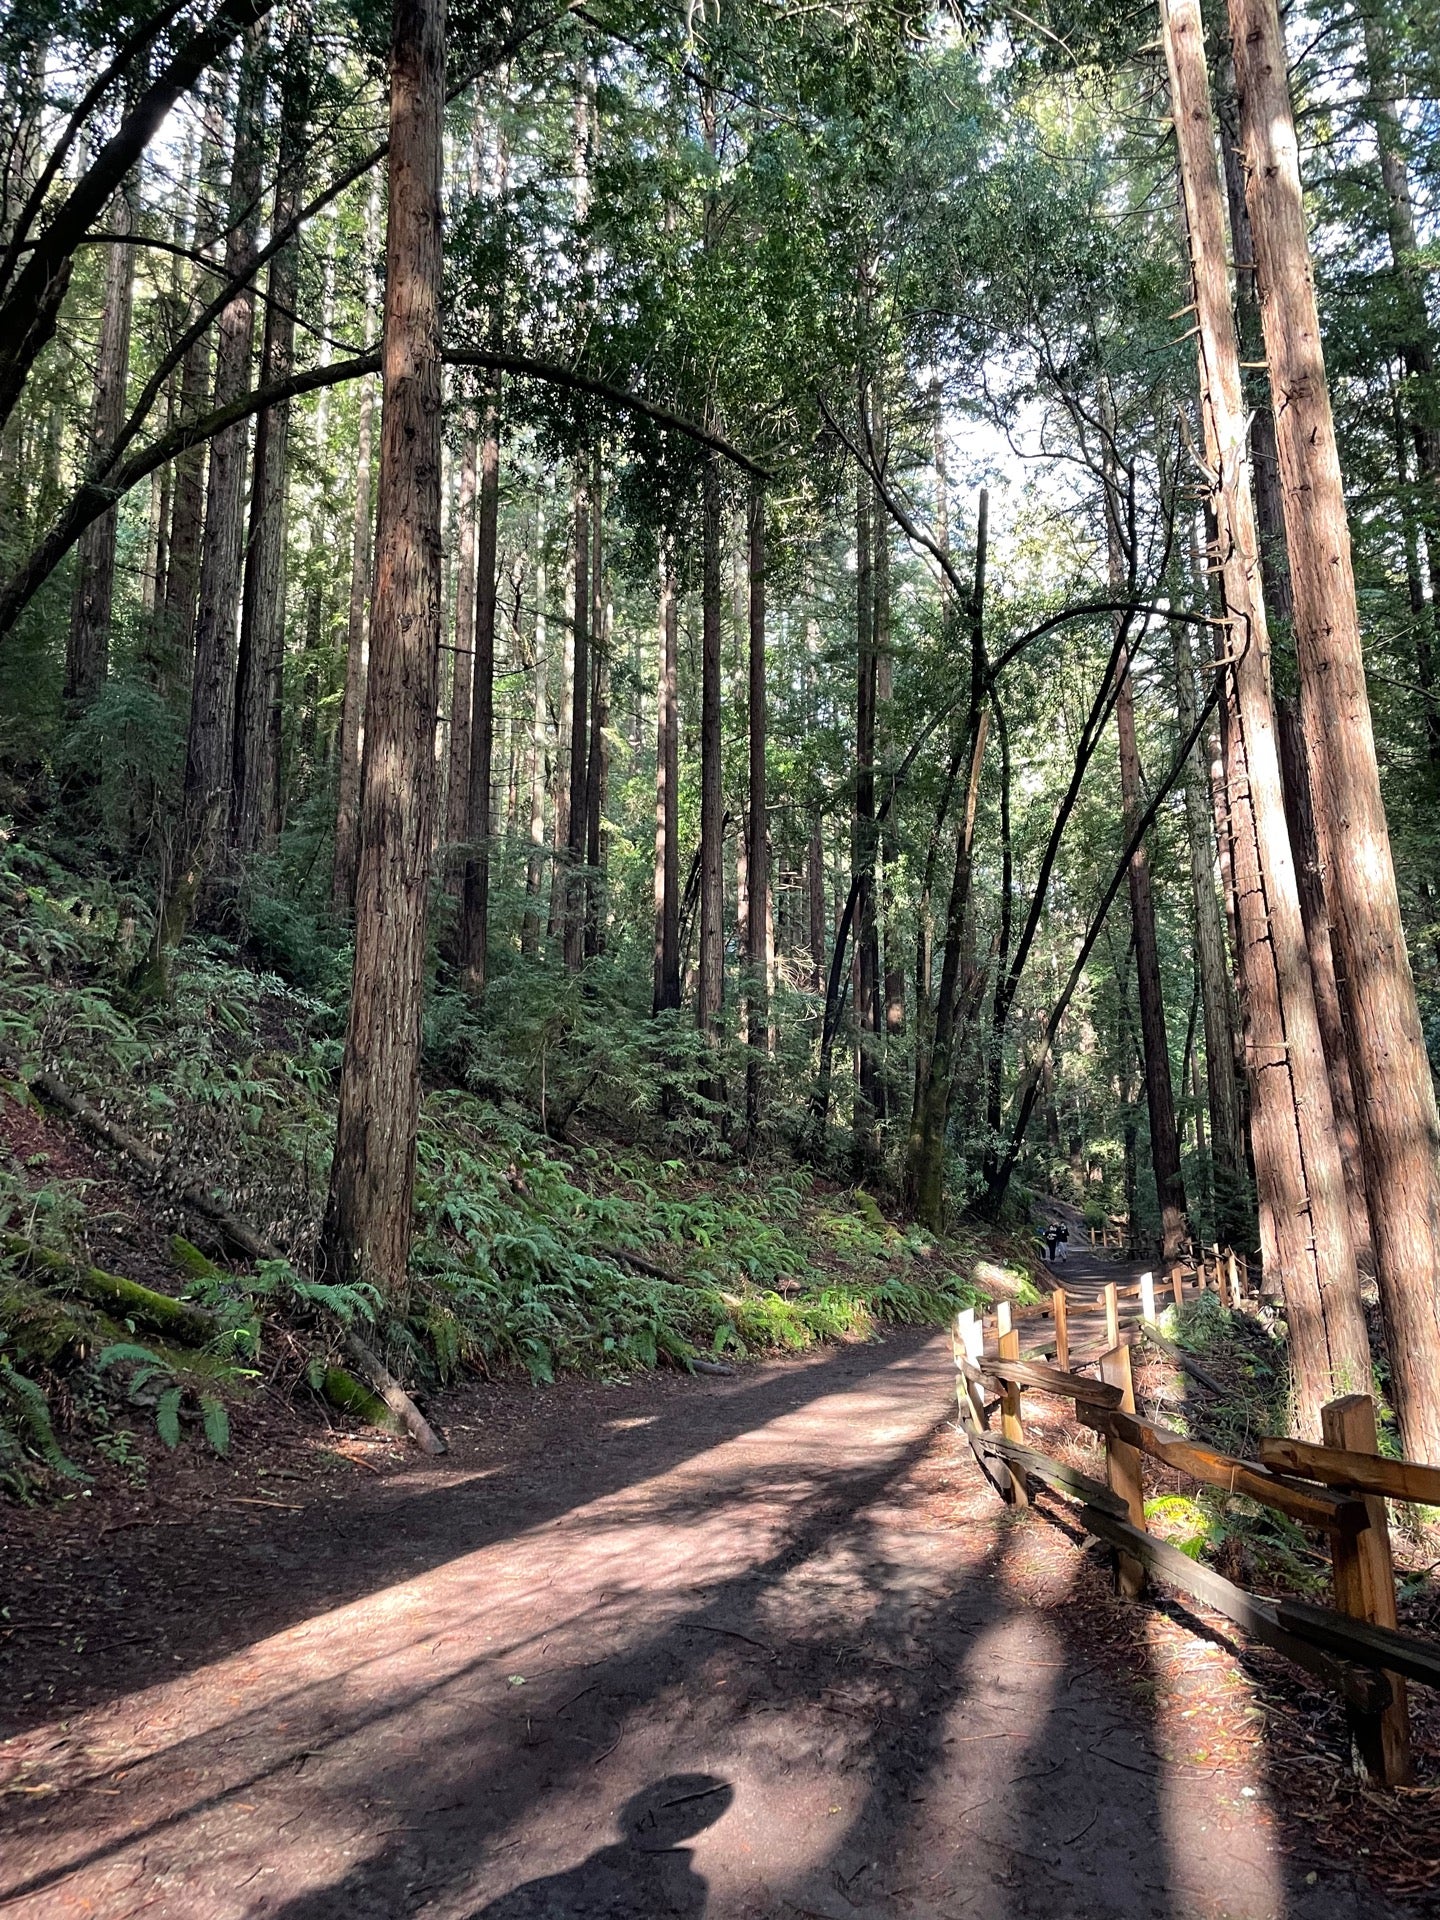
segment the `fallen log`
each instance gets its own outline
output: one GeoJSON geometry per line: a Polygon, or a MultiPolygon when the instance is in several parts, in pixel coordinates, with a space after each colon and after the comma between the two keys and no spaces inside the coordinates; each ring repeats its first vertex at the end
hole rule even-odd
{"type": "Polygon", "coordinates": [[[1162,1335],[1151,1323],[1142,1320],[1139,1324],[1141,1335],[1199,1384],[1223,1399],[1229,1391],[1219,1379],[1210,1373],[1182,1349],[1162,1335]]]}
{"type": "MultiPolygon", "coordinates": [[[[30,1087],[140,1166],[185,1204],[213,1224],[231,1245],[255,1261],[283,1259],[283,1252],[196,1180],[188,1180],[171,1169],[165,1157],[72,1090],[56,1075],[43,1071],[30,1076],[30,1087]]],[[[392,1374],[350,1329],[343,1332],[346,1349],[371,1380],[375,1390],[424,1452],[434,1455],[446,1452],[447,1445],[392,1374]]]]}
{"type": "Polygon", "coordinates": [[[183,1301],[40,1246],[21,1235],[7,1232],[0,1234],[0,1246],[26,1272],[62,1289],[82,1294],[114,1318],[186,1346],[204,1346],[216,1338],[222,1329],[212,1314],[191,1302],[183,1301]]]}

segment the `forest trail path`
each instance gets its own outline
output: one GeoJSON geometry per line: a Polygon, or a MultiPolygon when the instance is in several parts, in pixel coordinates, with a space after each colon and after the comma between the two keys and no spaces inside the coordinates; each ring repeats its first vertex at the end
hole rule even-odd
{"type": "Polygon", "coordinates": [[[668,1914],[764,1920],[953,1916],[967,1920],[1368,1919],[1393,1912],[1333,1866],[1294,1857],[1305,1836],[1275,1795],[1250,1681],[1230,1653],[1162,1614],[1111,1603],[1099,1563],[1050,1522],[1000,1508],[954,1431],[954,1370],[947,1336],[910,1331],[716,1379],[472,1389],[451,1404],[449,1458],[317,1491],[297,1475],[290,1514],[221,1503],[191,1522],[208,1558],[197,1568],[180,1533],[151,1528],[72,1542],[71,1570],[94,1580],[91,1688],[0,1749],[0,1907],[6,1920],[147,1916],[185,1920],[559,1920],[668,1914]]]}

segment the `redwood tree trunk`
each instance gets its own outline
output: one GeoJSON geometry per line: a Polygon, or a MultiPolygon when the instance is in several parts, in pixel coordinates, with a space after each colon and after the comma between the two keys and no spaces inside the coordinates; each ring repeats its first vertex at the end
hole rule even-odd
{"type": "Polygon", "coordinates": [[[547,782],[546,750],[548,737],[546,687],[549,668],[546,607],[548,584],[545,550],[544,511],[538,512],[535,539],[536,563],[536,607],[534,627],[534,679],[531,728],[531,777],[529,823],[529,849],[526,872],[526,906],[522,922],[521,951],[528,956],[537,956],[540,949],[540,915],[538,902],[541,890],[545,836],[544,813],[547,782]]]}
{"type": "Polygon", "coordinates": [[[657,689],[657,775],[655,865],[655,951],[653,1011],[678,1008],[681,1002],[679,912],[677,657],[678,649],[678,593],[669,535],[663,540],[660,566],[661,588],[657,689]]]}
{"type": "Polygon", "coordinates": [[[499,485],[499,388],[487,410],[482,449],[476,551],[474,649],[465,814],[461,835],[466,845],[460,919],[460,962],[467,992],[477,996],[484,991],[487,967],[492,774],[494,754],[494,683],[497,589],[496,577],[499,485]]]}
{"type": "MultiPolygon", "coordinates": [[[[1203,1022],[1217,1235],[1232,1247],[1249,1244],[1252,1211],[1248,1203],[1242,1102],[1236,1072],[1231,987],[1220,904],[1216,888],[1213,820],[1202,759],[1203,745],[1198,745],[1187,762],[1184,785],[1187,838],[1195,916],[1196,958],[1203,1022]]],[[[1184,737],[1194,728],[1197,713],[1192,655],[1186,626],[1178,621],[1172,624],[1179,730],[1184,737]]]]}
{"type": "Polygon", "coordinates": [[[441,444],[441,187],[445,69],[443,0],[395,0],[390,57],[390,184],[384,308],[380,504],[361,800],[361,851],[357,889],[354,973],[323,1247],[326,1267],[341,1282],[369,1281],[394,1300],[406,1290],[420,1088],[419,1070],[435,781],[434,751],[441,613],[440,482],[441,444]]]}
{"type": "MultiPolygon", "coordinates": [[[[280,758],[284,654],[290,405],[287,401],[257,416],[248,538],[245,560],[237,668],[236,713],[229,829],[231,844],[242,855],[273,849],[280,832],[280,758]]],[[[298,30],[287,50],[272,230],[289,225],[298,210],[302,185],[300,159],[309,129],[310,49],[307,35],[298,30]]],[[[297,249],[291,244],[275,255],[270,265],[260,375],[261,386],[286,379],[293,370],[297,281],[297,249]]]]}
{"type": "Polygon", "coordinates": [[[768,985],[767,898],[769,883],[766,757],[767,725],[765,567],[765,511],[763,491],[757,485],[752,488],[748,514],[749,641],[748,652],[748,722],[749,824],[747,871],[749,902],[747,954],[749,1019],[746,1094],[747,1127],[752,1138],[759,1123],[762,1075],[768,1028],[768,985]]]}
{"type": "Polygon", "coordinates": [[[573,528],[574,554],[574,637],[566,847],[564,877],[563,951],[566,970],[578,973],[583,960],[585,891],[582,871],[587,845],[589,663],[590,630],[590,514],[588,494],[582,479],[575,488],[573,528]]]}
{"type": "MultiPolygon", "coordinates": [[[[339,737],[336,820],[331,898],[336,911],[347,916],[353,910],[358,856],[361,752],[367,663],[372,562],[371,471],[375,390],[373,379],[362,382],[359,404],[354,511],[352,532],[345,677],[339,737]]],[[[372,280],[367,294],[367,337],[373,317],[374,287],[372,280]]]]}
{"type": "MultiPolygon", "coordinates": [[[[107,676],[115,574],[117,509],[113,506],[87,527],[78,544],[74,593],[65,664],[65,700],[73,713],[84,712],[101,689],[107,676]]],[[[129,364],[134,275],[133,248],[122,243],[105,249],[104,303],[89,434],[92,457],[111,447],[123,424],[129,364]]],[[[133,218],[133,190],[127,186],[114,196],[109,227],[113,236],[129,235],[133,218]]]]}
{"type": "Polygon", "coordinates": [[[1369,1359],[1340,1164],[1284,804],[1270,685],[1269,649],[1255,517],[1246,462],[1245,407],[1225,260],[1224,233],[1199,0],[1165,0],[1162,11],[1197,306],[1198,347],[1206,464],[1216,479],[1212,503],[1232,662],[1226,689],[1225,740],[1229,839],[1233,865],[1255,1168],[1266,1276],[1283,1284],[1301,1432],[1317,1438],[1321,1405],[1339,1393],[1365,1388],[1369,1359]]]}
{"type": "MultiPolygon", "coordinates": [[[[1134,945],[1152,1165],[1161,1217],[1163,1256],[1167,1264],[1179,1257],[1186,1235],[1186,1199],[1181,1169],[1148,852],[1142,840],[1131,856],[1127,873],[1134,945]]],[[[1132,677],[1128,646],[1117,667],[1119,678],[1116,706],[1123,817],[1127,836],[1131,834],[1143,808],[1132,677]]]]}
{"type": "Polygon", "coordinates": [[[1413,1458],[1440,1459],[1440,1124],[1407,952],[1365,682],[1346,510],[1320,337],[1281,24],[1274,0],[1229,0],[1240,99],[1242,140],[1251,168],[1247,185],[1271,387],[1278,397],[1277,435],[1292,586],[1302,714],[1355,1094],[1396,1414],[1405,1451],[1413,1458]]]}
{"type": "Polygon", "coordinates": [[[701,1033],[713,1041],[718,1040],[719,1017],[724,1000],[723,770],[721,728],[721,514],[720,481],[714,453],[706,455],[703,478],[700,921],[700,944],[697,1019],[701,1033]]]}
{"type": "Polygon", "coordinates": [[[1327,1066],[1337,1139],[1344,1173],[1352,1242],[1359,1268],[1373,1273],[1374,1257],[1358,1128],[1334,961],[1304,741],[1296,703],[1281,699],[1275,705],[1286,815],[1294,857],[1302,920],[1310,961],[1321,1043],[1327,1066]]]}
{"type": "MultiPolygon", "coordinates": [[[[194,660],[179,837],[156,948],[160,957],[183,937],[212,856],[215,835],[225,815],[231,779],[235,689],[235,631],[242,581],[242,535],[248,424],[241,421],[211,439],[195,633],[194,660]]],[[[229,200],[231,227],[224,266],[228,276],[240,275],[255,250],[262,155],[263,51],[258,29],[249,37],[241,72],[229,200]]],[[[249,388],[255,295],[246,283],[221,312],[217,333],[214,403],[222,406],[249,388]]]]}
{"type": "Polygon", "coordinates": [[[854,1124],[856,1155],[863,1171],[874,1158],[876,1149],[875,1127],[881,1115],[878,934],[876,915],[876,858],[877,848],[875,774],[877,676],[871,481],[862,473],[856,485],[856,638],[857,684],[856,707],[856,790],[851,869],[857,890],[854,974],[858,1085],[854,1124]]]}

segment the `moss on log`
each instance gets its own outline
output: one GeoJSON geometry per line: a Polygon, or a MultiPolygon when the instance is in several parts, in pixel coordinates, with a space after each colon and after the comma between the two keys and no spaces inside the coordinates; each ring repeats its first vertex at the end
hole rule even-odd
{"type": "Polygon", "coordinates": [[[382,1399],[347,1371],[337,1366],[326,1368],[321,1385],[322,1396],[335,1410],[387,1431],[397,1433],[403,1430],[404,1423],[390,1410],[382,1399]]]}
{"type": "Polygon", "coordinates": [[[25,1237],[7,1232],[0,1236],[0,1247],[15,1260],[20,1269],[39,1283],[82,1294],[119,1320],[155,1332],[183,1346],[199,1347],[214,1339],[220,1330],[213,1316],[198,1306],[155,1291],[140,1284],[77,1261],[40,1246],[25,1237]]]}

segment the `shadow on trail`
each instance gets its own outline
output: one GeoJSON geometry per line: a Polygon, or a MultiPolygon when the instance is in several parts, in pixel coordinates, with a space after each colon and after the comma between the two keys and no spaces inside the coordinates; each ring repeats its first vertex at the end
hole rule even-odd
{"type": "Polygon", "coordinates": [[[693,1867],[693,1852],[679,1844],[719,1821],[734,1799],[733,1787],[710,1776],[682,1774],[666,1777],[632,1797],[620,1814],[621,1841],[596,1851],[575,1867],[521,1884],[475,1911],[472,1920],[555,1920],[556,1916],[612,1916],[616,1919],[658,1911],[685,1920],[700,1920],[707,1907],[708,1883],[693,1867]]]}
{"type": "MultiPolygon", "coordinates": [[[[1044,1564],[1042,1520],[983,1504],[941,1540],[912,1487],[938,1421],[866,1464],[867,1429],[845,1461],[803,1455],[803,1433],[746,1433],[753,1448],[707,1463],[693,1426],[679,1477],[570,1513],[561,1557],[524,1584],[491,1594],[481,1554],[453,1612],[426,1624],[435,1646],[465,1634],[464,1655],[441,1674],[383,1673],[384,1652],[362,1642],[347,1665],[209,1726],[154,1756],[155,1790],[174,1784],[164,1818],[89,1845],[81,1807],[48,1802],[50,1820],[70,1812],[76,1853],[27,1885],[51,1901],[83,1865],[114,1855],[164,1877],[175,1914],[243,1913],[270,1920],[578,1920],[591,1916],[854,1920],[960,1915],[966,1920],[1185,1920],[1210,1911],[1248,1920],[1357,1914],[1297,1888],[1278,1863],[1242,1878],[1197,1791],[1157,1750],[1158,1675],[1144,1658],[1134,1687],[1119,1685],[1109,1647],[1088,1647],[1063,1610],[1084,1563],[1044,1564]],[[254,1884],[242,1909],[184,1885],[219,1857],[254,1884]],[[267,1898],[263,1878],[282,1857],[305,1890],[267,1898]],[[505,1635],[471,1655],[492,1618],[505,1635]],[[224,1784],[194,1790],[233,1755],[224,1784]]],[[[840,1433],[917,1390],[895,1345],[868,1374],[896,1368],[888,1389],[829,1412],[840,1433]]],[[[956,1473],[971,1474],[957,1436],[956,1473]]]]}
{"type": "MultiPolygon", "coordinates": [[[[331,1498],[317,1494],[297,1513],[241,1517],[220,1501],[184,1521],[116,1535],[115,1543],[78,1557],[96,1603],[86,1622],[85,1710],[226,1657],[298,1623],[559,1518],[613,1492],[664,1474],[688,1459],[857,1381],[882,1372],[934,1335],[907,1327],[871,1345],[838,1347],[741,1373],[732,1381],[656,1375],[609,1389],[576,1382],[545,1389],[476,1386],[448,1398],[448,1415],[482,1423],[492,1411],[506,1423],[499,1436],[457,1437],[451,1456],[375,1480],[358,1480],[331,1498]]],[[[29,1704],[24,1637],[8,1646],[0,1710],[0,1740],[76,1711],[65,1697],[29,1704]]]]}

